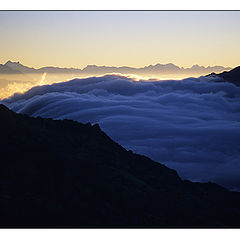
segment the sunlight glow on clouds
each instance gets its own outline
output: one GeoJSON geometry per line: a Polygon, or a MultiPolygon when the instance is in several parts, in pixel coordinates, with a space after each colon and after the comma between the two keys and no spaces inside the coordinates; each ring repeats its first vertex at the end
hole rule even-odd
{"type": "Polygon", "coordinates": [[[177,170],[181,177],[197,181],[213,181],[233,189],[240,189],[240,177],[239,173],[240,165],[240,88],[230,83],[214,81],[206,77],[191,78],[180,81],[136,81],[129,77],[118,75],[108,75],[100,77],[94,77],[83,79],[77,79],[66,82],[35,87],[23,94],[17,94],[10,98],[1,101],[16,112],[28,114],[34,116],[51,117],[57,119],[67,118],[83,122],[99,123],[102,129],[111,137],[126,148],[147,156],[177,170]]]}

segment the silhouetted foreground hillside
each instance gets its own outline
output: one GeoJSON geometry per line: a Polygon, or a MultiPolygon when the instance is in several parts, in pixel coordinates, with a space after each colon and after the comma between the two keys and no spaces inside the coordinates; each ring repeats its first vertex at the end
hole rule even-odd
{"type": "Polygon", "coordinates": [[[206,76],[219,77],[220,77],[224,79],[225,81],[233,83],[239,86],[240,86],[240,66],[237,67],[229,71],[225,71],[221,73],[217,74],[216,73],[212,73],[206,76]]]}
{"type": "Polygon", "coordinates": [[[234,83],[238,85],[240,85],[240,66],[237,67],[229,71],[225,71],[219,74],[216,74],[219,76],[230,82],[234,83]]]}
{"type": "Polygon", "coordinates": [[[168,168],[147,158],[128,151],[110,139],[97,125],[83,124],[68,120],[56,121],[50,119],[34,118],[14,113],[0,104],[0,131],[1,135],[0,142],[0,226],[5,227],[240,227],[240,220],[239,193],[229,191],[213,183],[200,184],[181,180],[175,171],[168,168]]]}

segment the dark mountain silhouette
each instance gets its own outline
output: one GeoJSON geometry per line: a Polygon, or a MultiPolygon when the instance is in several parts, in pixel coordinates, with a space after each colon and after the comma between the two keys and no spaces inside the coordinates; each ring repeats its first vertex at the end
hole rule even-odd
{"type": "Polygon", "coordinates": [[[34,118],[14,113],[4,106],[0,104],[0,165],[0,227],[240,227],[240,209],[239,205],[240,193],[236,192],[231,192],[224,188],[213,183],[195,183],[181,180],[176,172],[148,158],[126,150],[118,144],[113,141],[102,131],[98,125],[84,124],[69,120],[55,120],[39,118],[34,118]]]}
{"type": "Polygon", "coordinates": [[[240,66],[237,67],[229,71],[225,71],[219,74],[213,73],[212,73],[206,76],[210,76],[214,78],[219,77],[223,79],[225,81],[233,83],[239,86],[240,86],[240,66]]]}
{"type": "MultiPolygon", "coordinates": [[[[226,68],[221,66],[205,67],[197,65],[194,65],[190,68],[181,68],[171,63],[167,64],[161,64],[151,65],[139,68],[127,67],[128,66],[117,67],[101,66],[93,65],[89,65],[82,69],[72,68],[45,67],[39,68],[40,69],[30,68],[25,66],[18,62],[13,62],[9,61],[3,65],[2,65],[20,73],[26,74],[41,73],[49,73],[62,74],[60,73],[69,74],[93,74],[91,75],[98,74],[114,73],[129,74],[134,74],[149,75],[160,74],[164,75],[169,74],[206,74],[212,72],[221,72],[225,70],[229,70],[232,68],[226,68]]],[[[0,73],[4,73],[0,69],[0,73]]]]}

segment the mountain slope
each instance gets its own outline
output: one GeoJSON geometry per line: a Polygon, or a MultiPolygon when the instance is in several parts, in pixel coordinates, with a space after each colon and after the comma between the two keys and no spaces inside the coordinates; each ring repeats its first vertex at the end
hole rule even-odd
{"type": "Polygon", "coordinates": [[[229,191],[213,183],[193,183],[181,180],[175,171],[155,162],[148,158],[128,151],[113,141],[96,125],[78,123],[70,120],[55,120],[30,117],[14,113],[4,106],[0,105],[0,165],[0,227],[230,227],[240,227],[240,220],[239,193],[229,191]]]}
{"type": "Polygon", "coordinates": [[[223,79],[225,81],[233,83],[239,86],[240,84],[240,66],[237,67],[229,71],[225,71],[221,73],[217,74],[216,73],[212,73],[206,76],[210,76],[216,78],[214,77],[219,77],[223,79]]]}
{"type": "Polygon", "coordinates": [[[235,68],[227,72],[228,71],[224,71],[223,73],[218,74],[218,76],[219,76],[226,80],[227,81],[234,83],[238,85],[240,85],[240,66],[239,66],[235,68]]]}

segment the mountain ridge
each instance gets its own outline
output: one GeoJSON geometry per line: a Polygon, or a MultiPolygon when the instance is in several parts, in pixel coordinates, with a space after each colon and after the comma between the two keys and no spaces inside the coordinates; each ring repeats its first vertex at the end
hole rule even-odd
{"type": "Polygon", "coordinates": [[[236,84],[236,85],[240,86],[240,66],[237,67],[229,71],[225,71],[221,73],[217,74],[218,73],[212,73],[206,76],[209,76],[215,78],[221,78],[226,81],[232,83],[236,84]]]}
{"type": "Polygon", "coordinates": [[[240,227],[240,210],[239,205],[240,193],[230,191],[214,183],[193,183],[189,181],[184,181],[178,176],[177,172],[144,156],[128,151],[115,142],[102,131],[98,124],[92,125],[90,123],[84,124],[70,120],[56,120],[40,118],[34,118],[13,112],[3,105],[0,105],[0,152],[1,156],[0,181],[0,227],[240,227]]]}
{"type": "MultiPolygon", "coordinates": [[[[37,69],[28,67],[23,65],[19,62],[13,62],[9,60],[5,64],[1,64],[2,68],[7,67],[18,73],[26,74],[31,73],[67,73],[72,74],[76,73],[81,74],[103,74],[117,72],[115,73],[128,74],[167,74],[165,73],[172,74],[180,73],[184,74],[197,73],[205,74],[209,72],[221,72],[225,70],[229,70],[232,68],[220,66],[207,67],[196,65],[191,66],[193,67],[186,68],[180,67],[176,65],[171,63],[163,64],[158,63],[154,65],[150,65],[142,67],[137,68],[125,66],[116,67],[112,66],[106,66],[88,65],[82,69],[78,68],[63,68],[50,66],[42,67],[37,69]]],[[[0,66],[0,73],[3,73],[3,69],[2,72],[0,66]]]]}

